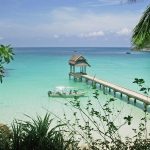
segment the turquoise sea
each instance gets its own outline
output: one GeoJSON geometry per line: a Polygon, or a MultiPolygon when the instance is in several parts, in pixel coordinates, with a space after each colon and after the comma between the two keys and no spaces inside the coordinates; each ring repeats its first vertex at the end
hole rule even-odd
{"type": "MultiPolygon", "coordinates": [[[[125,53],[131,50],[128,48],[118,48],[112,47],[108,48],[80,47],[58,47],[60,48],[53,47],[41,48],[33,47],[31,48],[14,48],[15,56],[14,61],[6,66],[6,76],[4,79],[2,84],[0,84],[0,122],[6,123],[10,123],[14,118],[21,119],[26,118],[24,114],[27,114],[31,116],[35,116],[37,114],[44,115],[46,112],[45,108],[56,114],[61,116],[64,111],[67,111],[64,105],[66,100],[60,99],[48,98],[47,91],[58,86],[68,86],[75,87],[80,89],[84,89],[89,95],[91,97],[92,90],[90,86],[83,82],[75,82],[68,77],[69,69],[68,61],[73,54],[81,54],[85,56],[91,65],[91,67],[87,69],[88,74],[92,75],[97,77],[136,91],[139,91],[136,85],[132,83],[135,77],[142,78],[146,80],[146,85],[150,85],[150,53],[146,52],[133,52],[132,50],[130,55],[125,53]]],[[[123,114],[130,113],[135,117],[135,123],[143,114],[143,105],[139,102],[136,107],[132,103],[128,105],[126,99],[123,100],[117,99],[116,103],[116,107],[123,110],[123,114]]],[[[113,96],[108,95],[104,95],[102,91],[100,91],[100,95],[102,103],[109,99],[109,98],[113,96]]],[[[81,101],[85,102],[88,100],[85,98],[81,98],[81,101]]],[[[148,109],[150,113],[150,106],[148,109]]]]}

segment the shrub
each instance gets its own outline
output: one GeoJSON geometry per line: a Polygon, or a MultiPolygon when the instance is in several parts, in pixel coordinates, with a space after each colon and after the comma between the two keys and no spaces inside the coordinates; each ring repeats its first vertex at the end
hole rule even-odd
{"type": "Polygon", "coordinates": [[[39,116],[37,116],[37,119],[33,119],[31,118],[30,117],[31,121],[16,121],[12,124],[13,134],[12,142],[13,140],[12,149],[17,150],[64,150],[68,148],[70,143],[69,139],[68,142],[65,141],[63,135],[59,129],[59,128],[64,125],[62,124],[57,125],[52,128],[51,126],[53,119],[50,119],[50,114],[47,113],[43,119],[39,116]]]}
{"type": "Polygon", "coordinates": [[[10,144],[10,140],[11,136],[12,135],[10,130],[9,127],[3,124],[0,124],[0,150],[9,150],[10,146],[9,148],[10,144]]]}
{"type": "MultiPolygon", "coordinates": [[[[94,91],[93,96],[96,101],[97,108],[94,107],[93,102],[93,101],[89,99],[84,108],[81,104],[81,102],[79,98],[75,97],[74,100],[69,101],[69,105],[67,102],[66,105],[69,106],[73,107],[77,110],[73,110],[73,113],[74,119],[67,119],[67,115],[65,113],[64,115],[64,119],[60,119],[62,123],[66,123],[66,130],[72,134],[75,139],[84,140],[84,142],[88,145],[89,149],[96,150],[102,150],[100,149],[107,150],[119,150],[117,149],[124,150],[128,150],[126,149],[135,150],[150,150],[150,139],[148,139],[147,123],[148,119],[147,116],[148,114],[147,109],[144,109],[144,113],[145,115],[141,118],[141,122],[139,125],[138,129],[132,129],[132,127],[129,128],[134,131],[135,135],[132,138],[126,137],[126,139],[122,139],[121,135],[119,134],[119,130],[125,125],[126,125],[130,126],[132,122],[133,117],[130,115],[125,116],[121,119],[125,120],[122,123],[118,124],[117,120],[116,120],[119,116],[122,110],[118,110],[117,108],[114,108],[114,104],[115,99],[113,97],[104,104],[102,104],[99,98],[99,91],[94,87],[94,91]]],[[[136,77],[134,83],[138,84],[140,88],[140,92],[141,91],[148,95],[150,88],[145,87],[144,83],[146,82],[142,79],[138,79],[136,77]]]]}

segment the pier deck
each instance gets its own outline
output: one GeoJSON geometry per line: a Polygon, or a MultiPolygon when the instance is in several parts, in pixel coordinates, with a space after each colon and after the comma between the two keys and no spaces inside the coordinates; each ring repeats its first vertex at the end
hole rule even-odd
{"type": "Polygon", "coordinates": [[[148,96],[146,96],[142,94],[136,92],[122,87],[111,83],[106,81],[95,78],[88,75],[80,75],[84,78],[90,80],[96,83],[102,84],[104,86],[112,89],[117,92],[119,92],[128,96],[131,98],[134,98],[139,100],[142,101],[148,105],[150,105],[150,97],[148,96]]]}
{"type": "Polygon", "coordinates": [[[134,100],[135,103],[137,99],[138,100],[142,102],[146,105],[150,105],[150,97],[136,92],[126,88],[122,87],[106,81],[99,79],[96,78],[86,74],[74,73],[70,73],[69,76],[74,76],[72,77],[81,79],[82,82],[82,78],[83,78],[88,81],[88,80],[92,81],[92,83],[101,85],[106,88],[112,89],[115,93],[118,92],[127,96],[128,96],[128,99],[133,98],[134,98],[135,102],[134,100]]]}

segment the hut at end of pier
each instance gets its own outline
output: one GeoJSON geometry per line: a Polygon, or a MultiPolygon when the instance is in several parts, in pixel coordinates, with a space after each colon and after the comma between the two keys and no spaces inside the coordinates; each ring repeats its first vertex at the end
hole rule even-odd
{"type": "Polygon", "coordinates": [[[74,55],[70,58],[69,62],[70,68],[70,74],[69,72],[70,76],[72,74],[86,74],[86,68],[87,66],[90,67],[90,65],[85,58],[81,55],[74,55]]]}

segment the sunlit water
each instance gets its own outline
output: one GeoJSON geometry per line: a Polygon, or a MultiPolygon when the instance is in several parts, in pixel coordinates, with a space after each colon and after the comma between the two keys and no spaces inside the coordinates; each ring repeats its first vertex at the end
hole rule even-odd
{"type": "MultiPolygon", "coordinates": [[[[147,85],[150,85],[150,53],[131,52],[131,54],[126,54],[127,51],[131,51],[127,48],[14,48],[15,54],[14,61],[8,65],[6,65],[6,76],[0,86],[0,122],[5,123],[10,123],[15,118],[20,119],[24,119],[26,118],[24,114],[27,114],[31,116],[36,116],[36,114],[44,115],[47,110],[56,114],[59,116],[62,116],[63,112],[67,112],[67,114],[71,114],[64,104],[67,101],[63,99],[48,98],[47,91],[57,86],[68,86],[75,87],[79,89],[84,89],[88,94],[89,98],[93,100],[96,108],[97,106],[92,97],[93,92],[90,85],[88,85],[84,82],[75,82],[68,77],[69,69],[68,61],[72,54],[78,53],[84,55],[87,59],[91,66],[91,67],[87,69],[88,74],[92,75],[98,78],[103,79],[122,86],[133,90],[138,91],[138,87],[132,83],[135,77],[141,78],[145,79],[147,85]]],[[[137,126],[137,123],[143,115],[143,104],[139,101],[135,107],[131,101],[131,104],[128,104],[126,98],[122,99],[124,100],[118,99],[115,102],[116,109],[122,109],[122,115],[126,115],[131,114],[134,118],[133,126],[137,126]]],[[[111,96],[103,94],[100,90],[100,100],[103,105],[111,96]]],[[[81,98],[80,100],[84,106],[88,98],[81,98]]],[[[126,126],[122,131],[126,134],[130,132],[126,126]]],[[[150,113],[150,106],[148,110],[150,113]]],[[[118,122],[122,122],[119,119],[118,122]]]]}

